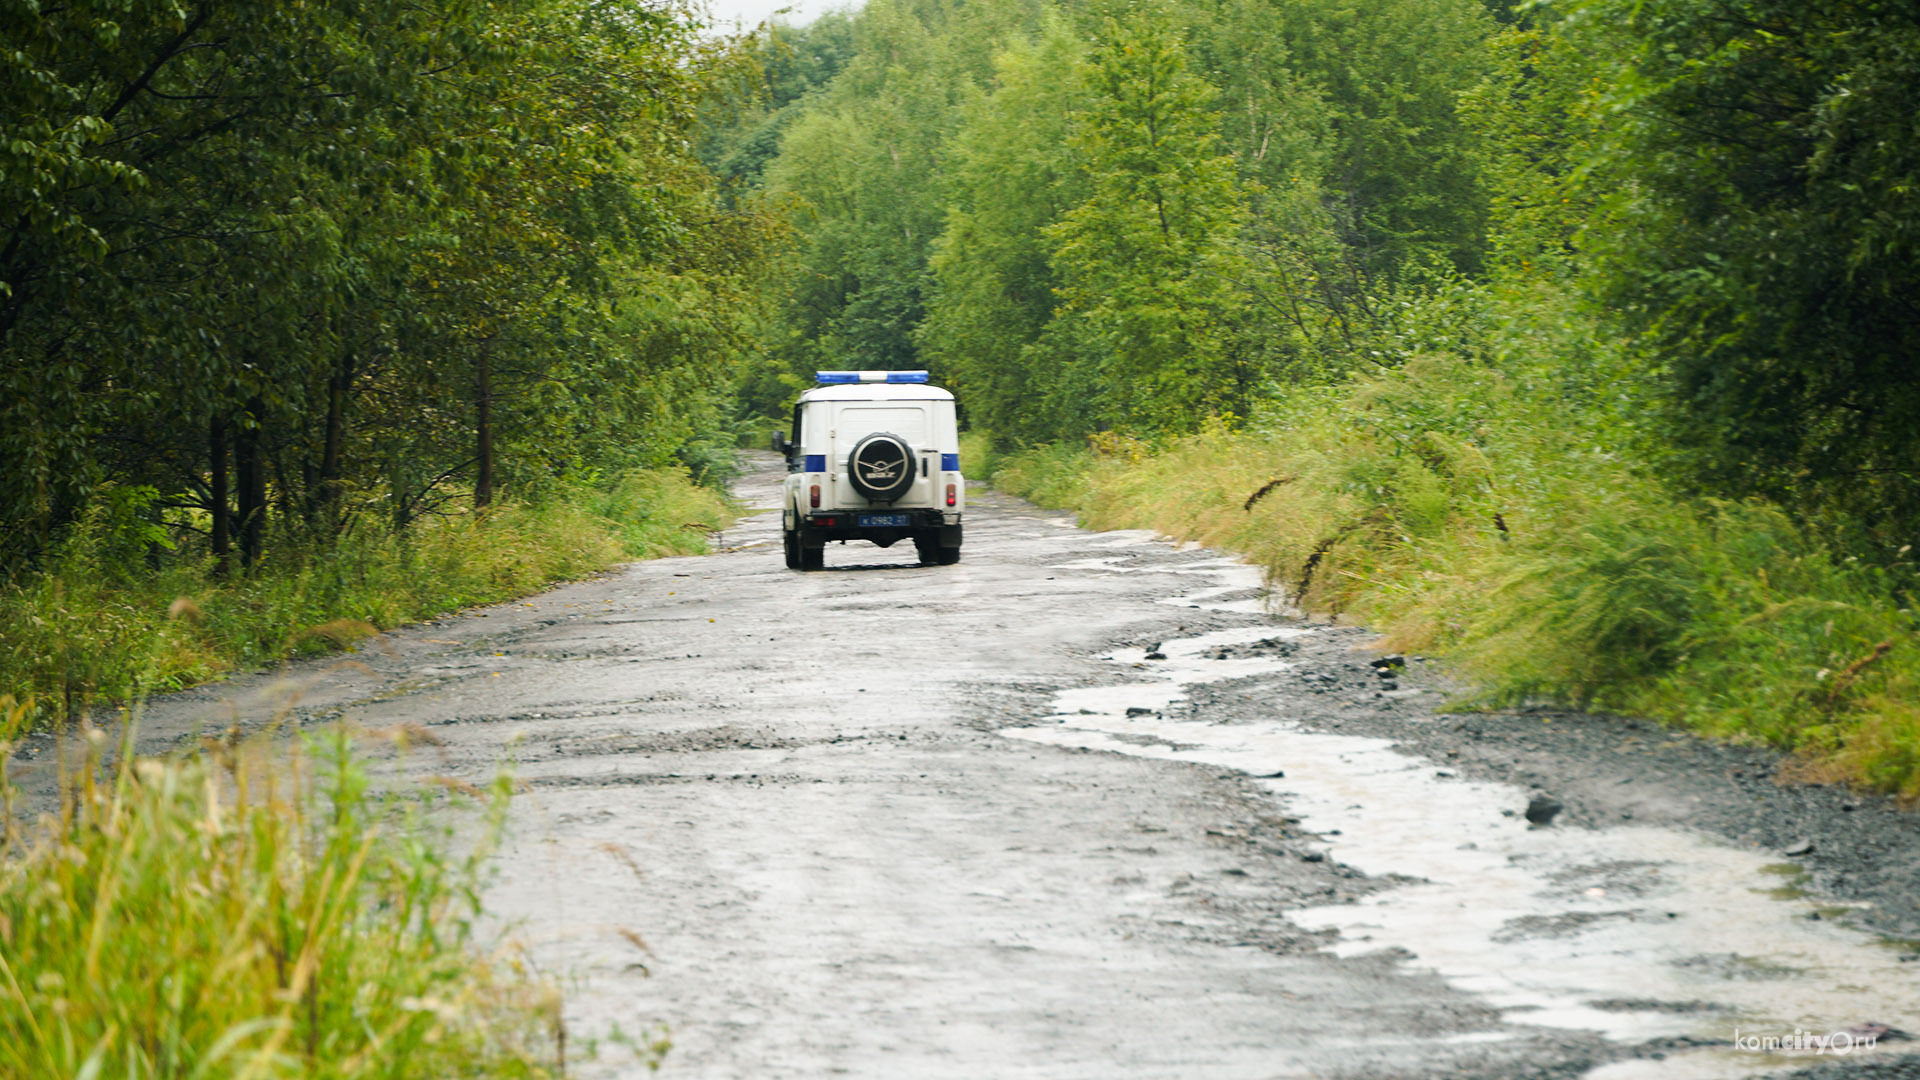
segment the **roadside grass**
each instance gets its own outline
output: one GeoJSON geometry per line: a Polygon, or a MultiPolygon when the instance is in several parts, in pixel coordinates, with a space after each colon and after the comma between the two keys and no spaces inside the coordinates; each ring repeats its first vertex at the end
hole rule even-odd
{"type": "Polygon", "coordinates": [[[1090,526],[1146,528],[1240,552],[1304,610],[1349,615],[1383,632],[1387,648],[1447,655],[1476,688],[1460,708],[1541,702],[1649,716],[1715,737],[1761,743],[1796,752],[1801,776],[1846,782],[1920,801],[1920,648],[1916,648],[1912,564],[1877,568],[1846,557],[1769,504],[1679,497],[1650,476],[1637,452],[1618,346],[1576,337],[1581,320],[1523,298],[1471,349],[1425,353],[1339,386],[1300,391],[1241,431],[1220,427],[1153,447],[1107,434],[1082,447],[1043,446],[1008,455],[993,478],[997,487],[1048,506],[1076,509],[1090,526]]]}
{"type": "Polygon", "coordinates": [[[985,429],[970,429],[959,436],[959,449],[962,471],[970,483],[987,483],[1000,464],[1000,456],[996,448],[993,435],[985,429]]]}
{"type": "Polygon", "coordinates": [[[708,533],[735,520],[723,496],[675,471],[638,471],[599,484],[562,487],[535,501],[502,500],[483,514],[464,511],[431,517],[401,531],[381,530],[364,521],[327,549],[283,557],[222,581],[206,560],[148,570],[138,555],[119,550],[105,528],[80,528],[44,572],[0,584],[0,693],[39,700],[36,723],[56,725],[94,701],[175,689],[286,657],[335,650],[369,633],[462,608],[506,600],[628,560],[705,551],[708,533]]]}
{"type": "MultiPolygon", "coordinates": [[[[420,800],[375,794],[342,727],[297,742],[305,752],[272,755],[264,744],[220,745],[198,758],[134,761],[101,778],[102,731],[89,731],[90,760],[76,770],[60,813],[23,827],[9,805],[0,875],[0,1076],[91,1078],[227,1077],[254,1080],[394,1080],[476,1076],[532,1079],[564,1076],[565,1039],[556,987],[511,951],[484,948],[477,931],[483,864],[501,830],[511,781],[504,776],[469,801],[483,817],[480,842],[455,855],[444,813],[427,820],[420,800]]],[[[0,751],[27,721],[28,708],[0,697],[0,751]]]]}

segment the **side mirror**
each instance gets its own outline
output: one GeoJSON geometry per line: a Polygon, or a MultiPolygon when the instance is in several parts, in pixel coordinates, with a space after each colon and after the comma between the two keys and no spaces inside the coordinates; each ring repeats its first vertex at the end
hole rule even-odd
{"type": "Polygon", "coordinates": [[[782,455],[789,455],[791,451],[791,446],[784,434],[774,431],[771,437],[771,450],[782,455]]]}

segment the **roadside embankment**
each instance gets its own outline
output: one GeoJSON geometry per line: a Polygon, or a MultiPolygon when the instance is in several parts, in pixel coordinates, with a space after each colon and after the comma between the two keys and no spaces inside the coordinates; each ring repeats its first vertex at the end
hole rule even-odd
{"type": "Polygon", "coordinates": [[[0,695],[36,702],[36,723],[57,723],[95,702],[177,689],[292,656],[332,651],[374,632],[458,609],[514,598],[633,559],[705,552],[708,535],[734,520],[724,496],[672,471],[634,471],[601,484],[564,487],[538,500],[502,499],[485,512],[453,511],[427,517],[397,531],[363,518],[322,548],[277,545],[273,551],[298,551],[224,577],[214,573],[212,561],[170,558],[156,571],[109,526],[81,527],[43,571],[0,584],[0,695]]]}
{"type": "MultiPolygon", "coordinates": [[[[445,813],[427,817],[420,801],[376,793],[351,751],[352,732],[338,726],[296,741],[291,752],[259,740],[189,757],[128,760],[102,775],[99,732],[84,743],[86,766],[72,768],[59,812],[22,826],[7,776],[0,775],[6,810],[0,833],[0,1075],[11,1077],[168,1076],[328,1077],[345,1080],[483,1075],[537,1080],[566,1073],[558,989],[509,951],[485,948],[477,932],[480,884],[512,783],[502,775],[488,792],[467,789],[490,823],[475,847],[456,850],[445,813]]],[[[0,763],[23,710],[0,703],[0,763]]]]}
{"type": "Polygon", "coordinates": [[[1050,507],[1075,509],[1095,528],[1143,528],[1240,552],[1307,611],[1342,615],[1381,630],[1386,648],[1445,655],[1472,688],[1463,705],[1548,703],[1645,716],[1716,738],[1771,746],[1794,754],[1793,774],[1920,799],[1920,650],[1914,647],[1909,565],[1873,566],[1849,557],[1765,502],[1680,499],[1623,450],[1618,418],[1569,392],[1563,375],[1508,364],[1502,369],[1442,353],[1339,386],[1299,393],[1251,426],[1215,428],[1155,445],[1107,434],[1082,447],[1042,446],[1004,458],[992,480],[998,487],[1050,507]]]}

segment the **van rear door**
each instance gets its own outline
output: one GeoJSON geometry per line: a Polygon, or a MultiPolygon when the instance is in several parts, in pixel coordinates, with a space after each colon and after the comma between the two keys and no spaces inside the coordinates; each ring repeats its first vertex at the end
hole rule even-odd
{"type": "Polygon", "coordinates": [[[832,430],[829,466],[835,473],[835,505],[860,505],[867,502],[852,486],[846,474],[846,457],[864,436],[877,432],[888,432],[905,440],[920,460],[916,464],[914,484],[893,505],[929,506],[933,504],[933,485],[941,462],[940,451],[935,442],[929,401],[888,401],[850,402],[838,404],[832,430]]]}

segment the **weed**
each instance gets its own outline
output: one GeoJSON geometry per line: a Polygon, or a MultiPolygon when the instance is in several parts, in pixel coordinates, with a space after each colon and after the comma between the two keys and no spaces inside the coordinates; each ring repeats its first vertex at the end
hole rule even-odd
{"type": "Polygon", "coordinates": [[[502,823],[509,784],[504,776],[486,793],[484,840],[465,854],[451,856],[447,828],[431,829],[416,802],[378,796],[351,752],[348,731],[338,727],[305,741],[290,761],[269,762],[264,744],[249,744],[186,760],[129,762],[98,783],[100,731],[91,732],[94,752],[66,809],[23,836],[9,817],[9,858],[0,863],[0,1075],[23,1077],[168,1077],[325,1078],[557,1077],[563,1072],[558,991],[509,949],[482,950],[475,928],[482,866],[502,823]]]}
{"type": "Polygon", "coordinates": [[[1551,701],[1644,714],[1722,738],[1759,742],[1798,752],[1806,774],[1920,798],[1920,657],[1905,570],[1851,561],[1773,505],[1682,497],[1653,478],[1620,388],[1626,357],[1611,343],[1578,338],[1590,320],[1555,318],[1551,304],[1523,296],[1503,299],[1501,329],[1471,351],[1418,355],[1399,368],[1340,385],[1299,391],[1239,431],[1216,428],[1142,452],[1136,445],[1044,446],[1008,456],[995,477],[1001,488],[1050,506],[1075,508],[1095,528],[1143,527],[1241,552],[1304,609],[1350,613],[1383,631],[1388,648],[1447,653],[1475,685],[1469,706],[1551,701]]]}
{"type": "Polygon", "coordinates": [[[973,482],[989,482],[1001,459],[992,433],[984,429],[974,428],[960,435],[959,449],[963,473],[973,482]]]}
{"type": "Polygon", "coordinates": [[[501,501],[483,513],[459,513],[429,518],[400,533],[358,528],[327,549],[264,564],[251,576],[222,581],[205,565],[178,565],[156,572],[102,549],[99,532],[80,531],[44,573],[0,586],[0,691],[39,699],[38,721],[47,726],[81,714],[89,701],[174,689],[281,658],[335,650],[366,629],[387,628],[469,606],[497,602],[604,569],[622,560],[703,552],[709,534],[733,520],[722,497],[675,472],[637,471],[598,485],[578,484],[549,492],[538,502],[501,501]],[[289,634],[287,626],[318,629],[289,634]]]}

